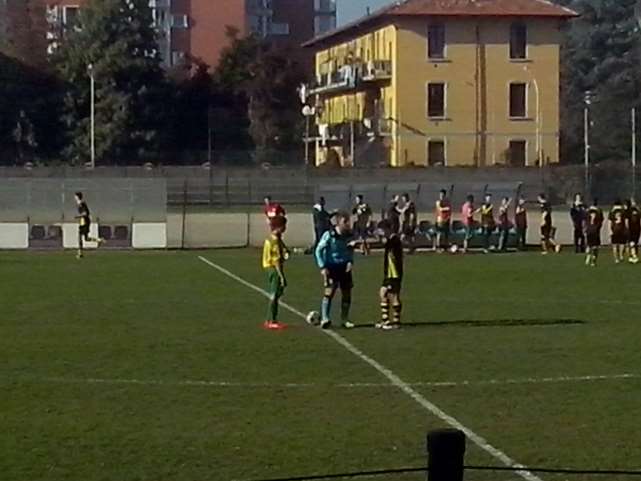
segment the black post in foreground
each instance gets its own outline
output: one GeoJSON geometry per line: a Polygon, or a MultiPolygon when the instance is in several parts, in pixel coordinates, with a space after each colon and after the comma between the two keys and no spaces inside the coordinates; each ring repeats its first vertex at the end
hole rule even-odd
{"type": "Polygon", "coordinates": [[[464,460],[466,439],[465,435],[462,431],[454,429],[440,429],[428,433],[427,438],[428,462],[428,481],[463,481],[464,475],[464,460]]]}

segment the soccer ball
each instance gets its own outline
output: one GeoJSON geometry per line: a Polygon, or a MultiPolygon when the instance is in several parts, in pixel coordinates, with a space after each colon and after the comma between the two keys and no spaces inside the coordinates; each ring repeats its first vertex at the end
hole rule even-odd
{"type": "Polygon", "coordinates": [[[453,244],[450,248],[450,252],[453,254],[455,254],[457,253],[459,249],[457,244],[453,244]]]}
{"type": "Polygon", "coordinates": [[[320,314],[316,311],[311,311],[307,314],[306,318],[306,322],[311,325],[318,325],[320,322],[320,314]]]}

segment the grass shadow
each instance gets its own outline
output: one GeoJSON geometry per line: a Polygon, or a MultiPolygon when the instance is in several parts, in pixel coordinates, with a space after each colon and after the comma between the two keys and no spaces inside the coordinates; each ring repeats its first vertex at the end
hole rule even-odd
{"type": "MultiPolygon", "coordinates": [[[[578,325],[586,324],[586,321],[568,318],[566,319],[504,319],[482,320],[465,320],[443,321],[409,322],[403,322],[402,326],[405,328],[456,327],[515,327],[538,326],[578,325]]],[[[356,326],[359,328],[374,328],[375,324],[363,324],[356,326]]]]}

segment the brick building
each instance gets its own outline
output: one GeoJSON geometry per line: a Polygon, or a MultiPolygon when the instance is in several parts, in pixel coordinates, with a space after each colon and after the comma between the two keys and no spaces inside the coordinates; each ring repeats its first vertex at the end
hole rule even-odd
{"type": "MultiPolygon", "coordinates": [[[[159,40],[165,66],[169,67],[179,64],[186,57],[198,59],[210,66],[215,66],[218,62],[221,52],[227,45],[227,31],[230,27],[235,29],[242,35],[253,33],[270,40],[294,58],[311,68],[312,55],[300,48],[301,43],[334,28],[336,24],[336,0],[149,0],[159,33],[159,40]]],[[[47,0],[49,22],[61,30],[72,25],[81,7],[91,0],[47,0]]]]}

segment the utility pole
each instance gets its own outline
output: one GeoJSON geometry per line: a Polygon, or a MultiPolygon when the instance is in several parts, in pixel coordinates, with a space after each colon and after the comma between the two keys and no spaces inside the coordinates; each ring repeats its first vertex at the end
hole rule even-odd
{"type": "Polygon", "coordinates": [[[90,79],[90,148],[91,168],[94,169],[95,167],[95,77],[93,68],[93,64],[90,63],[87,67],[87,69],[90,79]]]}
{"type": "Polygon", "coordinates": [[[590,193],[590,178],[589,174],[590,164],[590,134],[589,136],[590,122],[589,107],[592,102],[592,94],[589,90],[584,93],[584,169],[584,192],[587,197],[590,193]]]}

